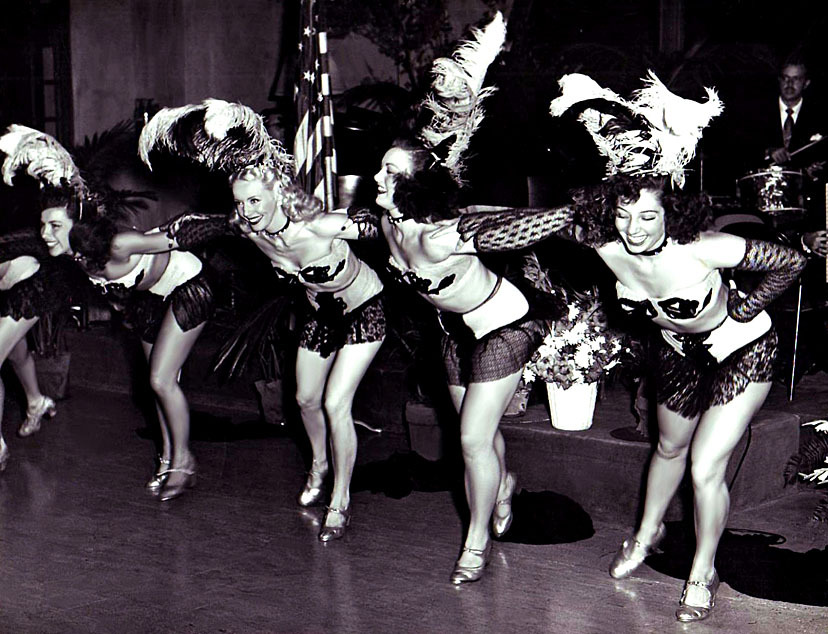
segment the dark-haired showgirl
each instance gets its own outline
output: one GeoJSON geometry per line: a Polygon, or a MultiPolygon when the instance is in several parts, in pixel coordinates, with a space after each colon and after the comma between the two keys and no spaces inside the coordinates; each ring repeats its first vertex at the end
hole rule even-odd
{"type": "Polygon", "coordinates": [[[161,431],[162,447],[157,471],[146,486],[163,501],[174,499],[196,484],[196,461],[189,447],[190,415],[187,400],[179,384],[180,371],[213,310],[213,292],[200,259],[189,252],[172,250],[175,246],[163,231],[142,233],[122,226],[105,215],[94,217],[88,204],[82,220],[73,199],[43,209],[43,234],[52,255],[69,254],[75,259],[87,275],[116,309],[123,310],[125,322],[139,335],[149,366],[149,381],[157,399],[156,405],[161,431]]]}

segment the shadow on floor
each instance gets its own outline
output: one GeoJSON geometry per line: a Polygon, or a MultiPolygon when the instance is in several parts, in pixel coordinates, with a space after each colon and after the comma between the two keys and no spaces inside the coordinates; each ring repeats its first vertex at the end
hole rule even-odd
{"type": "Polygon", "coordinates": [[[536,545],[569,543],[584,540],[593,536],[595,532],[591,518],[581,506],[571,499],[563,495],[549,491],[534,492],[522,491],[513,498],[514,520],[511,528],[500,541],[536,545]]]}
{"type": "Polygon", "coordinates": [[[351,492],[366,491],[381,493],[393,499],[400,499],[408,496],[414,491],[428,492],[451,491],[460,485],[462,473],[455,462],[447,460],[430,461],[413,452],[395,452],[389,458],[357,466],[354,471],[351,486],[351,492]]]}
{"type": "MultiPolygon", "coordinates": [[[[784,537],[775,533],[737,529],[727,529],[722,537],[716,559],[716,567],[722,581],[738,592],[757,598],[817,606],[828,606],[828,547],[821,550],[813,549],[807,552],[798,552],[780,547],[786,541],[784,537]]],[[[687,579],[695,547],[695,539],[692,527],[676,522],[670,522],[663,545],[664,553],[650,557],[647,562],[653,569],[678,579],[687,579]]]]}
{"type": "MultiPolygon", "coordinates": [[[[351,492],[366,491],[381,493],[393,499],[402,499],[414,491],[427,492],[451,491],[464,522],[468,523],[468,514],[462,492],[462,466],[448,460],[430,461],[413,452],[397,452],[387,459],[355,467],[351,492]]],[[[535,545],[569,543],[587,539],[594,535],[592,520],[582,507],[566,496],[549,491],[533,492],[523,490],[513,498],[514,521],[511,528],[501,541],[535,545]]]]}
{"type": "MultiPolygon", "coordinates": [[[[230,442],[248,439],[257,439],[291,437],[295,436],[295,431],[290,424],[269,424],[257,419],[244,422],[233,422],[230,417],[215,415],[195,410],[191,414],[191,437],[192,441],[211,442],[230,442]]],[[[136,428],[136,434],[143,439],[151,439],[155,440],[158,433],[157,424],[153,418],[146,417],[147,424],[143,427],[136,428]]]]}

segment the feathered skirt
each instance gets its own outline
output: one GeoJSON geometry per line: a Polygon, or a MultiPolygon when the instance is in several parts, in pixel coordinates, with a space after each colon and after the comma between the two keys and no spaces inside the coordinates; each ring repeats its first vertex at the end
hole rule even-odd
{"type": "Polygon", "coordinates": [[[558,297],[537,290],[521,282],[519,288],[528,301],[530,311],[518,320],[500,327],[477,339],[458,313],[440,312],[439,318],[444,334],[442,345],[442,354],[449,385],[458,386],[498,380],[519,371],[528,362],[548,331],[547,320],[559,319],[565,307],[558,297]]]}
{"type": "Polygon", "coordinates": [[[306,301],[306,310],[299,338],[299,347],[319,353],[323,357],[328,357],[345,345],[383,341],[386,334],[386,319],[383,304],[383,294],[380,292],[356,308],[343,314],[342,307],[330,293],[318,293],[316,297],[320,309],[315,309],[306,301]]]}
{"type": "MultiPolygon", "coordinates": [[[[655,383],[658,403],[687,418],[694,418],[713,406],[726,404],[745,391],[750,383],[771,382],[773,375],[773,368],[777,353],[778,335],[774,328],[733,352],[719,364],[709,355],[700,354],[683,356],[665,342],[662,337],[658,336],[655,383]]],[[[693,335],[703,342],[708,333],[693,335]]]]}
{"type": "Polygon", "coordinates": [[[204,268],[200,260],[189,252],[173,251],[166,269],[157,282],[149,289],[129,292],[124,305],[123,312],[124,324],[139,335],[142,340],[148,343],[155,343],[164,317],[170,308],[177,324],[185,332],[192,329],[208,320],[212,317],[215,306],[215,297],[210,272],[204,268]]]}
{"type": "Polygon", "coordinates": [[[68,307],[70,300],[70,278],[65,269],[65,264],[56,258],[49,258],[40,262],[40,268],[30,277],[20,281],[7,290],[0,291],[0,316],[4,317],[8,316],[16,320],[25,319],[32,319],[68,307]]]}

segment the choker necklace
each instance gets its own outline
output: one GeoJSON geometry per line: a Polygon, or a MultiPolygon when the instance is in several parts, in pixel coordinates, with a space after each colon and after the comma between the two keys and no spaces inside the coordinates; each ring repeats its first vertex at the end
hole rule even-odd
{"type": "Polygon", "coordinates": [[[637,255],[649,257],[654,256],[662,252],[667,245],[668,241],[666,233],[664,238],[660,245],[653,249],[648,251],[643,251],[638,253],[634,253],[630,252],[625,243],[624,244],[626,250],[632,255],[637,255]]]}
{"type": "Polygon", "coordinates": [[[397,216],[393,216],[389,213],[386,213],[386,216],[392,225],[397,225],[401,223],[408,218],[404,215],[397,216]]]}
{"type": "Polygon", "coordinates": [[[287,229],[290,224],[290,218],[286,216],[286,221],[284,225],[279,229],[274,232],[269,232],[263,229],[263,233],[269,237],[275,237],[282,233],[287,229]]]}

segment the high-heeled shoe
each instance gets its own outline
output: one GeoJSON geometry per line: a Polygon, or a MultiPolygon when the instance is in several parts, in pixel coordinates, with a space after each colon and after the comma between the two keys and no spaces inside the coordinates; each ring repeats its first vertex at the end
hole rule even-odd
{"type": "Polygon", "coordinates": [[[168,478],[170,466],[170,461],[171,460],[159,457],[158,461],[159,465],[153,477],[146,483],[146,488],[152,493],[157,495],[166,482],[168,478]]]}
{"type": "Polygon", "coordinates": [[[303,507],[308,507],[316,505],[320,503],[324,496],[324,479],[328,473],[328,469],[320,469],[316,468],[318,463],[313,461],[307,480],[303,489],[298,496],[298,504],[303,507]],[[319,482],[318,486],[314,485],[314,481],[319,482]]]}
{"type": "Polygon", "coordinates": [[[196,469],[194,463],[190,467],[184,468],[172,468],[168,469],[161,474],[168,477],[160,489],[159,494],[160,501],[168,501],[179,497],[189,489],[195,487],[196,483],[196,469]],[[178,473],[184,474],[184,477],[178,482],[171,484],[168,475],[178,473]]]}
{"type": "Polygon", "coordinates": [[[481,564],[477,566],[472,566],[461,564],[458,559],[451,575],[450,580],[453,585],[459,585],[463,583],[469,583],[478,581],[483,575],[485,568],[489,564],[492,547],[491,539],[485,548],[481,550],[463,546],[462,552],[468,552],[481,558],[481,564]]]}
{"type": "Polygon", "coordinates": [[[513,520],[512,499],[517,487],[517,479],[516,474],[512,472],[508,472],[506,477],[507,483],[507,494],[504,498],[497,500],[492,518],[492,533],[495,538],[500,538],[508,531],[512,524],[513,520]],[[508,506],[509,510],[507,517],[498,517],[496,510],[502,506],[508,506]]]}
{"type": "Polygon", "coordinates": [[[715,598],[719,585],[720,581],[717,573],[714,568],[712,580],[706,583],[701,581],[689,580],[686,582],[680,599],[680,605],[676,612],[676,617],[678,621],[685,622],[691,622],[704,620],[709,616],[712,611],[715,604],[715,598]],[[698,588],[704,591],[707,596],[702,605],[687,604],[687,599],[688,591],[694,588],[698,588]]]}
{"type": "Polygon", "coordinates": [[[32,408],[27,408],[27,415],[17,432],[19,437],[27,437],[37,432],[41,427],[41,422],[43,418],[52,419],[56,414],[56,405],[54,401],[47,396],[43,396],[39,404],[32,408]]]}
{"type": "Polygon", "coordinates": [[[319,541],[326,542],[342,538],[345,534],[346,530],[350,523],[351,515],[350,506],[343,509],[328,507],[322,527],[318,535],[319,541]],[[337,514],[343,517],[343,521],[341,525],[337,526],[326,526],[327,518],[332,514],[337,514]]]}
{"type": "Polygon", "coordinates": [[[660,548],[660,544],[666,535],[666,526],[662,523],[659,527],[651,543],[649,544],[643,544],[632,536],[624,541],[611,563],[609,569],[610,576],[616,579],[622,579],[627,577],[639,567],[650,554],[661,552],[660,548]]]}
{"type": "Polygon", "coordinates": [[[1,437],[0,439],[0,472],[3,472],[6,468],[10,454],[9,448],[5,442],[1,437]]]}

